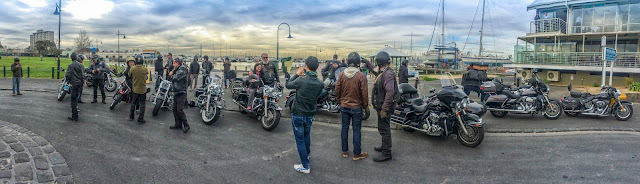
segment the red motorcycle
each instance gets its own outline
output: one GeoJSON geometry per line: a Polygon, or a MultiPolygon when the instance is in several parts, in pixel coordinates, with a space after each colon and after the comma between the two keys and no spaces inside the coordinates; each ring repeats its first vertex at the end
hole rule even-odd
{"type": "Polygon", "coordinates": [[[127,102],[125,103],[130,103],[131,99],[130,98],[131,88],[126,84],[128,83],[124,82],[118,81],[120,88],[121,89],[117,90],[113,97],[114,99],[110,106],[110,110],[112,110],[116,105],[122,101],[127,102]]]}

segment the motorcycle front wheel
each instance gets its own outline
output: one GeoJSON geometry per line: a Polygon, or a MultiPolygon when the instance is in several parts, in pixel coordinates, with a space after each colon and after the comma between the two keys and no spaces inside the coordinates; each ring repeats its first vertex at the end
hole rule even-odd
{"type": "Polygon", "coordinates": [[[631,105],[625,104],[624,105],[624,110],[619,106],[615,109],[614,114],[615,112],[614,116],[615,116],[617,120],[622,121],[626,121],[630,119],[632,117],[633,113],[633,109],[631,105]]]}
{"type": "Polygon", "coordinates": [[[58,96],[57,100],[60,101],[62,101],[64,98],[66,94],[66,91],[62,90],[61,90],[58,95],[58,96]]]}
{"type": "Polygon", "coordinates": [[[112,92],[116,90],[117,86],[118,86],[116,81],[114,80],[110,80],[112,81],[108,81],[108,83],[105,87],[106,90],[110,92],[112,92]]]}
{"type": "Polygon", "coordinates": [[[162,99],[158,99],[157,98],[156,103],[152,112],[152,115],[155,116],[157,115],[163,104],[163,100],[162,99]]]}
{"type": "Polygon", "coordinates": [[[554,120],[559,118],[561,116],[562,112],[562,108],[559,102],[550,102],[550,104],[548,104],[552,107],[547,107],[544,113],[544,116],[548,119],[554,120]]]}
{"type": "Polygon", "coordinates": [[[113,110],[118,103],[122,100],[123,95],[119,93],[117,93],[114,95],[114,99],[109,108],[111,110],[113,110]]]}
{"type": "Polygon", "coordinates": [[[467,147],[475,147],[479,145],[483,140],[484,136],[484,128],[482,127],[478,127],[469,125],[465,125],[464,129],[465,128],[469,134],[469,135],[465,134],[464,130],[462,128],[464,127],[459,127],[458,130],[458,141],[463,145],[467,147]]]}
{"type": "Polygon", "coordinates": [[[220,115],[220,109],[214,105],[212,104],[211,104],[208,111],[205,109],[203,109],[201,113],[202,115],[202,119],[206,125],[210,125],[214,123],[219,119],[220,115]]]}
{"type": "Polygon", "coordinates": [[[280,118],[280,111],[278,111],[272,108],[271,108],[267,110],[267,114],[264,115],[261,119],[263,129],[268,130],[266,131],[271,131],[275,129],[278,126],[280,118]]]}

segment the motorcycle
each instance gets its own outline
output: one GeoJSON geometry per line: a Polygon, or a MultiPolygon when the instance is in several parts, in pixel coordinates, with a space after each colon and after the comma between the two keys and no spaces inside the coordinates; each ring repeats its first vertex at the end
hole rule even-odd
{"type": "Polygon", "coordinates": [[[210,125],[216,122],[219,117],[222,110],[225,109],[226,103],[223,98],[224,94],[224,90],[223,90],[220,82],[222,81],[221,77],[216,74],[213,78],[209,76],[205,78],[207,86],[200,88],[196,89],[195,94],[197,101],[195,102],[191,102],[192,106],[196,106],[200,108],[200,112],[203,120],[205,124],[210,125]]]}
{"type": "Polygon", "coordinates": [[[539,72],[534,68],[532,77],[526,86],[513,88],[507,85],[503,85],[501,81],[497,79],[491,81],[485,82],[481,85],[481,89],[484,92],[490,94],[485,104],[490,113],[495,117],[500,118],[505,117],[508,113],[523,114],[536,114],[541,113],[548,119],[558,119],[562,113],[562,103],[555,99],[549,99],[549,86],[543,82],[537,74],[539,72]]]}
{"type": "Polygon", "coordinates": [[[62,101],[66,95],[66,94],[70,94],[70,86],[68,82],[67,83],[66,79],[67,78],[63,79],[61,84],[60,84],[58,96],[57,97],[58,101],[62,101]]]}
{"type": "MultiPolygon", "coordinates": [[[[114,79],[112,77],[110,72],[104,74],[105,76],[105,89],[109,92],[114,92],[118,86],[118,82],[114,79]]],[[[92,87],[93,85],[93,74],[87,72],[87,77],[86,81],[87,87],[92,87]]]]}
{"type": "Polygon", "coordinates": [[[484,140],[484,121],[477,115],[469,112],[470,104],[469,98],[464,92],[462,86],[456,84],[455,81],[450,73],[445,73],[441,78],[442,89],[437,94],[433,88],[429,92],[434,94],[424,99],[417,97],[417,90],[409,84],[402,84],[398,85],[398,91],[400,98],[396,103],[396,107],[390,115],[391,123],[400,126],[407,132],[419,131],[425,133],[430,136],[440,136],[457,135],[457,140],[463,145],[469,147],[476,147],[484,140]]]}
{"type": "Polygon", "coordinates": [[[171,110],[173,102],[173,93],[171,89],[172,87],[172,82],[167,80],[162,80],[155,94],[152,95],[152,99],[153,99],[152,103],[154,104],[154,108],[152,112],[152,116],[156,116],[161,108],[165,107],[171,110]]]}
{"type": "Polygon", "coordinates": [[[566,115],[573,117],[575,117],[581,114],[605,117],[609,116],[613,114],[617,120],[626,121],[632,117],[633,113],[633,103],[626,100],[627,98],[626,94],[622,93],[618,90],[610,86],[603,86],[600,94],[594,95],[587,93],[573,92],[571,84],[568,84],[568,90],[571,94],[562,98],[561,101],[563,104],[563,110],[566,115]]]}
{"type": "MultiPolygon", "coordinates": [[[[324,110],[333,113],[340,113],[340,105],[335,95],[335,85],[336,81],[327,79],[325,81],[325,88],[321,94],[317,101],[317,109],[324,110]]],[[[295,99],[296,91],[292,89],[286,97],[285,107],[289,107],[290,111],[295,99]]],[[[364,108],[362,120],[366,120],[370,117],[370,112],[369,108],[364,108]]]]}
{"type": "Polygon", "coordinates": [[[116,105],[120,102],[123,101],[127,103],[130,103],[130,94],[132,90],[131,89],[126,82],[121,82],[119,81],[121,87],[120,88],[114,95],[113,98],[114,99],[109,108],[111,110],[113,110],[116,105]]]}
{"type": "MultiPolygon", "coordinates": [[[[269,86],[264,84],[256,92],[252,110],[246,110],[246,108],[248,101],[249,92],[247,87],[234,88],[232,98],[233,96],[233,102],[239,106],[239,111],[244,114],[249,113],[253,115],[258,117],[261,122],[263,129],[270,131],[276,128],[279,123],[280,118],[282,109],[278,103],[279,99],[282,95],[282,87],[278,85],[274,87],[269,86]]],[[[259,80],[255,82],[258,82],[263,83],[259,80]]]]}

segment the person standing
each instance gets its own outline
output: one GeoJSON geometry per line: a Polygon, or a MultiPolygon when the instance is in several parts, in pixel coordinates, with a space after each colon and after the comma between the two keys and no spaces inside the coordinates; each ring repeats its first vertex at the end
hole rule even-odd
{"type": "Polygon", "coordinates": [[[309,160],[310,148],[310,131],[312,124],[313,118],[317,110],[317,100],[321,93],[324,86],[322,82],[317,77],[316,71],[319,65],[318,59],[312,55],[305,60],[305,67],[299,67],[297,73],[285,84],[288,89],[296,90],[296,99],[292,105],[292,125],[297,149],[302,164],[295,164],[294,169],[299,172],[310,174],[309,160]]]}
{"type": "MultiPolygon", "coordinates": [[[[84,61],[86,58],[85,56],[81,54],[82,55],[78,55],[78,59],[80,64],[82,65],[83,73],[83,78],[84,76],[84,71],[85,69],[84,65],[84,61]]],[[[81,99],[83,91],[83,87],[81,87],[78,92],[78,98],[77,96],[78,100],[77,99],[78,103],[84,103],[81,99]]],[[[83,80],[82,82],[84,87],[84,85],[85,81],[83,80]]]]}
{"type": "MultiPolygon", "coordinates": [[[[197,87],[198,79],[200,72],[200,63],[199,65],[197,56],[195,56],[193,61],[189,66],[189,70],[191,82],[190,84],[192,89],[194,89],[197,87]]],[[[203,82],[205,80],[207,80],[203,78],[203,82]]],[[[204,83],[203,84],[204,86],[204,83]]]]}
{"type": "Polygon", "coordinates": [[[224,85],[226,89],[229,84],[229,82],[227,82],[233,80],[229,78],[229,73],[231,65],[231,64],[228,57],[225,57],[223,67],[223,69],[224,85]]]}
{"type": "Polygon", "coordinates": [[[357,160],[366,158],[368,154],[361,150],[361,135],[362,117],[363,109],[368,108],[368,86],[365,74],[361,72],[358,67],[361,62],[360,56],[357,52],[353,52],[348,55],[347,63],[349,67],[339,74],[338,80],[335,87],[335,93],[337,100],[340,104],[341,108],[342,126],[341,132],[342,154],[344,158],[348,157],[348,139],[349,125],[351,124],[353,131],[353,160],[357,160]]]}
{"type": "MultiPolygon", "coordinates": [[[[212,63],[212,62],[209,61],[209,57],[206,55],[203,57],[204,61],[202,64],[202,69],[203,67],[204,72],[203,76],[207,76],[206,77],[210,76],[210,74],[214,67],[212,63]]],[[[202,87],[204,88],[206,84],[207,80],[208,79],[204,78],[203,79],[202,87]]]]}
{"type": "Polygon", "coordinates": [[[92,58],[93,63],[92,64],[89,68],[91,72],[93,75],[93,101],[90,103],[96,103],[97,101],[97,89],[99,88],[101,92],[102,98],[102,103],[105,104],[106,96],[104,91],[105,79],[105,74],[109,73],[107,68],[104,63],[98,60],[99,56],[97,55],[93,55],[92,58]]]}
{"type": "Polygon", "coordinates": [[[22,95],[20,92],[20,84],[21,80],[23,77],[23,72],[19,57],[15,57],[14,59],[14,63],[11,66],[11,70],[13,74],[12,87],[13,92],[12,96],[21,95],[22,95]]]}
{"type": "Polygon", "coordinates": [[[396,77],[392,68],[390,68],[391,59],[388,53],[381,51],[375,57],[375,62],[379,70],[376,72],[373,65],[365,59],[364,61],[371,72],[376,76],[372,92],[372,104],[378,115],[378,130],[382,138],[382,143],[380,147],[374,147],[375,151],[381,152],[381,155],[374,158],[374,162],[381,162],[391,160],[392,158],[391,150],[392,144],[390,126],[390,121],[388,113],[395,109],[394,96],[397,92],[397,84],[396,77]]]}
{"type": "Polygon", "coordinates": [[[137,121],[141,124],[145,123],[144,116],[146,104],[146,78],[149,72],[143,65],[143,57],[139,54],[135,59],[135,66],[129,70],[127,75],[132,78],[132,95],[130,112],[129,119],[131,122],[134,118],[134,113],[136,109],[136,106],[139,106],[140,111],[139,116],[137,121]]]}
{"type": "Polygon", "coordinates": [[[168,80],[172,80],[171,79],[169,75],[170,72],[174,70],[173,60],[172,55],[172,53],[168,53],[168,57],[167,55],[168,61],[165,67],[165,68],[167,71],[165,78],[168,80]]]}
{"type": "Polygon", "coordinates": [[[78,121],[78,114],[77,105],[79,93],[82,89],[84,84],[84,76],[83,71],[84,67],[81,63],[77,61],[77,55],[74,51],[71,55],[72,63],[68,65],[65,77],[67,81],[71,86],[71,106],[72,116],[67,118],[72,121],[78,121]]]}
{"type": "Polygon", "coordinates": [[[483,74],[479,71],[477,69],[477,65],[475,64],[471,64],[471,66],[467,67],[468,71],[463,74],[461,85],[463,86],[463,91],[468,95],[469,95],[471,91],[476,92],[479,98],[482,94],[482,89],[481,91],[480,86],[484,80],[483,74]]]}
{"type": "Polygon", "coordinates": [[[173,66],[174,70],[170,71],[169,74],[173,83],[172,88],[174,95],[174,102],[172,107],[173,113],[175,120],[175,125],[171,126],[170,129],[182,129],[185,134],[190,130],[184,110],[185,103],[187,95],[188,81],[188,70],[186,66],[182,65],[182,61],[177,58],[173,62],[173,66]]]}
{"type": "Polygon", "coordinates": [[[322,70],[322,74],[324,79],[326,80],[327,79],[335,80],[335,70],[341,67],[346,67],[342,62],[338,60],[338,56],[336,53],[333,57],[333,60],[328,61],[325,66],[322,70]]]}
{"type": "Polygon", "coordinates": [[[401,84],[404,83],[408,83],[409,74],[408,73],[408,60],[403,60],[400,67],[398,75],[399,81],[397,81],[401,84]]]}

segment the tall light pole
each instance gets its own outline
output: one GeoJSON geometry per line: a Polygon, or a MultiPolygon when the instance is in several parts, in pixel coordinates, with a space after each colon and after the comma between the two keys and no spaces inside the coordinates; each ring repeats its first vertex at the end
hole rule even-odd
{"type": "Polygon", "coordinates": [[[289,34],[287,38],[291,39],[292,38],[289,24],[285,23],[282,23],[278,25],[277,32],[277,45],[276,54],[276,58],[279,62],[279,30],[280,26],[284,24],[285,25],[287,25],[289,32],[289,34]]]}
{"type": "Polygon", "coordinates": [[[126,40],[126,35],[123,33],[121,34],[118,29],[117,34],[117,38],[118,40],[117,45],[118,43],[117,50],[117,55],[118,57],[116,59],[118,63],[118,65],[116,65],[116,70],[117,68],[117,67],[120,63],[120,56],[119,43],[120,35],[122,35],[124,40],[125,38],[126,40]]]}
{"type": "Polygon", "coordinates": [[[61,53],[60,52],[61,48],[60,44],[61,36],[61,0],[59,0],[59,2],[56,6],[56,11],[55,9],[54,15],[58,15],[59,17],[59,29],[58,34],[59,32],[58,41],[58,46],[57,69],[57,79],[60,79],[60,57],[61,53]]]}
{"type": "Polygon", "coordinates": [[[320,52],[322,52],[321,47],[317,46],[316,47],[316,52],[315,56],[318,57],[317,52],[318,52],[318,48],[320,48],[320,52]]]}

